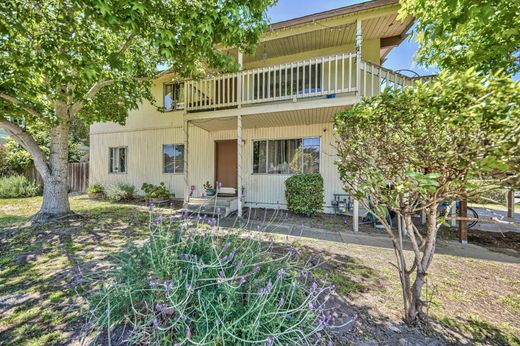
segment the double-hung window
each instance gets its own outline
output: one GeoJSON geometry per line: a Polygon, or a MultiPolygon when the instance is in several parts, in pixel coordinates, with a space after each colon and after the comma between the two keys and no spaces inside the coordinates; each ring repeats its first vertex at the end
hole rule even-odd
{"type": "Polygon", "coordinates": [[[109,150],[109,173],[127,173],[127,147],[110,147],[109,150]]]}
{"type": "Polygon", "coordinates": [[[175,144],[169,144],[167,145],[163,145],[163,173],[184,173],[184,145],[175,144]]]}
{"type": "Polygon", "coordinates": [[[173,83],[168,83],[164,84],[163,95],[163,106],[166,111],[172,111],[177,109],[178,103],[184,102],[184,83],[175,82],[173,83]]]}
{"type": "Polygon", "coordinates": [[[319,173],[320,155],[320,138],[317,137],[313,138],[304,138],[290,139],[253,141],[253,174],[282,174],[307,173],[319,173]]]}

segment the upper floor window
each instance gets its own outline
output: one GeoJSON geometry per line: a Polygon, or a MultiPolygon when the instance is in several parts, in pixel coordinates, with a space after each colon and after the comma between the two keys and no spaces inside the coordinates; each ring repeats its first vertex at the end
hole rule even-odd
{"type": "Polygon", "coordinates": [[[184,83],[176,82],[166,83],[165,82],[163,92],[163,106],[166,111],[171,111],[177,109],[179,103],[184,102],[184,83]]]}
{"type": "Polygon", "coordinates": [[[281,174],[306,173],[319,173],[320,153],[320,138],[307,138],[253,141],[253,173],[281,174]]]}
{"type": "Polygon", "coordinates": [[[184,145],[175,145],[171,144],[169,145],[163,145],[163,173],[184,173],[184,145]]]}
{"type": "Polygon", "coordinates": [[[127,173],[127,147],[110,147],[109,150],[109,173],[127,173]]]}

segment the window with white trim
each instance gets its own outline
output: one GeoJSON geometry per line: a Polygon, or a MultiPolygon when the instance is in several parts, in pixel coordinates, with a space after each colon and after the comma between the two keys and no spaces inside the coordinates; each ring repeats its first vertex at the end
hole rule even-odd
{"type": "Polygon", "coordinates": [[[178,82],[172,83],[165,83],[163,87],[163,106],[165,111],[172,111],[177,109],[178,103],[184,102],[184,83],[178,82]]]}
{"type": "Polygon", "coordinates": [[[109,150],[109,173],[127,173],[127,147],[110,147],[109,150]]]}
{"type": "Polygon", "coordinates": [[[163,173],[184,173],[184,145],[175,144],[169,144],[167,145],[163,145],[163,173]]]}
{"type": "Polygon", "coordinates": [[[312,138],[282,139],[280,140],[265,140],[253,141],[253,174],[283,174],[306,173],[319,173],[320,157],[320,137],[314,137],[312,138]]]}

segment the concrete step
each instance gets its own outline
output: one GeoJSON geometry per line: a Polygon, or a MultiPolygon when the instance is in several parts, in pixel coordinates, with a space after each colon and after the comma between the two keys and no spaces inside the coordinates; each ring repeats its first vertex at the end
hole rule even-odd
{"type": "Polygon", "coordinates": [[[224,217],[228,215],[232,211],[230,207],[221,206],[205,205],[189,203],[187,203],[184,208],[188,210],[191,213],[203,215],[208,215],[213,216],[220,215],[220,217],[224,217]]]}
{"type": "Polygon", "coordinates": [[[207,199],[209,198],[197,197],[190,197],[188,201],[189,204],[194,204],[210,206],[229,207],[230,207],[233,202],[234,198],[226,198],[222,197],[207,199]]]}

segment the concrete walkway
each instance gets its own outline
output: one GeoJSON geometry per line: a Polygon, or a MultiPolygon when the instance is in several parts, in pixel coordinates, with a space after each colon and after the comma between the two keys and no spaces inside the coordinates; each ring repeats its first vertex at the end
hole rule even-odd
{"type": "MultiPolygon", "coordinates": [[[[291,224],[274,224],[268,225],[255,221],[249,221],[244,228],[249,230],[295,237],[300,237],[337,242],[389,249],[393,249],[392,241],[382,230],[381,234],[348,231],[350,232],[345,232],[333,231],[291,224]]],[[[436,253],[461,257],[510,263],[520,263],[520,257],[499,253],[477,245],[471,244],[462,244],[456,241],[441,240],[437,240],[436,253]]],[[[409,242],[405,240],[404,245],[405,249],[411,250],[411,246],[409,242]]]]}

